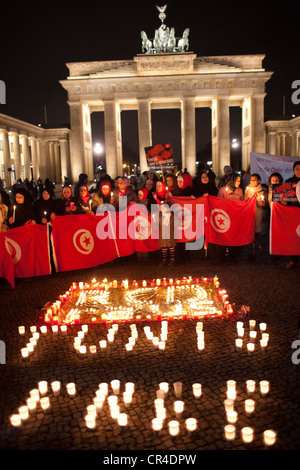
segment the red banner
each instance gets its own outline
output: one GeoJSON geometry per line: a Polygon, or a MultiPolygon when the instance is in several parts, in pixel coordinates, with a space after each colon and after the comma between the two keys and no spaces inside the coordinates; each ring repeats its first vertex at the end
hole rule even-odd
{"type": "Polygon", "coordinates": [[[300,207],[286,206],[273,201],[271,209],[270,239],[270,254],[293,256],[300,255],[300,207]]]}
{"type": "Polygon", "coordinates": [[[126,210],[124,213],[108,212],[94,216],[85,214],[81,215],[63,216],[57,216],[53,221],[53,226],[52,235],[54,260],[57,271],[61,271],[82,269],[91,267],[108,262],[118,257],[127,256],[134,252],[134,241],[128,237],[127,225],[128,219],[126,210]]]}
{"type": "Polygon", "coordinates": [[[5,278],[9,283],[12,289],[15,285],[14,272],[14,266],[12,257],[8,250],[8,246],[6,244],[6,237],[4,233],[0,233],[0,278],[5,278]]]}
{"type": "Polygon", "coordinates": [[[191,242],[199,239],[204,236],[204,218],[206,201],[206,197],[195,198],[187,197],[172,197],[171,200],[172,205],[171,207],[174,211],[175,237],[178,242],[191,242]]]}
{"type": "Polygon", "coordinates": [[[51,274],[51,269],[49,247],[49,237],[48,226],[36,224],[34,225],[29,224],[17,228],[11,229],[6,232],[6,246],[12,258],[14,265],[14,276],[17,278],[26,278],[35,276],[51,274]]]}
{"type": "Polygon", "coordinates": [[[256,198],[253,198],[246,202],[242,201],[234,201],[216,197],[208,196],[207,201],[205,217],[206,217],[206,242],[226,246],[241,246],[251,244],[255,238],[255,216],[256,198]]]}

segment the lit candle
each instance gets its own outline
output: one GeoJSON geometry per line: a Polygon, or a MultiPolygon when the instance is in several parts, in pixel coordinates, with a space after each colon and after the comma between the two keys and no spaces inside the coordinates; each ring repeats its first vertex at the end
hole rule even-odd
{"type": "Polygon", "coordinates": [[[158,418],[153,418],[151,422],[152,424],[152,428],[155,435],[159,435],[160,432],[162,428],[163,424],[162,420],[158,418]]]}
{"type": "Polygon", "coordinates": [[[72,397],[76,395],[76,387],[75,383],[69,383],[66,385],[67,391],[67,393],[72,397]]]}
{"type": "Polygon", "coordinates": [[[87,414],[85,417],[86,428],[87,427],[89,429],[94,429],[96,425],[96,421],[95,416],[91,414],[87,414]]]}
{"type": "Polygon", "coordinates": [[[34,389],[30,391],[30,397],[34,399],[35,401],[39,401],[40,397],[40,394],[38,389],[34,389]]]}
{"type": "Polygon", "coordinates": [[[159,384],[159,388],[164,391],[165,395],[167,395],[169,388],[169,384],[166,382],[162,382],[159,384]]]}
{"type": "Polygon", "coordinates": [[[226,440],[229,442],[233,441],[235,438],[235,426],[229,424],[224,427],[225,435],[226,440]]]}
{"type": "Polygon", "coordinates": [[[173,420],[168,423],[169,433],[171,436],[175,436],[179,434],[179,422],[175,420],[173,420]]]}
{"type": "Polygon", "coordinates": [[[12,426],[16,427],[20,427],[22,423],[22,422],[21,418],[19,414],[14,414],[10,417],[10,421],[12,425],[12,426]]]}
{"type": "Polygon", "coordinates": [[[176,414],[176,417],[179,418],[181,417],[184,409],[184,402],[180,400],[178,400],[174,402],[174,410],[176,414]]]}
{"type": "Polygon", "coordinates": [[[91,405],[87,406],[87,414],[88,414],[92,415],[96,417],[97,415],[97,409],[95,404],[93,405],[91,405]]]}
{"type": "Polygon", "coordinates": [[[40,395],[42,395],[42,396],[46,394],[48,390],[48,385],[47,381],[41,381],[38,383],[38,387],[40,395]]]}
{"type": "Polygon", "coordinates": [[[117,405],[115,405],[110,408],[111,416],[114,419],[118,419],[119,413],[119,406],[117,405]]]}
{"type": "Polygon", "coordinates": [[[228,423],[232,424],[236,423],[237,419],[237,412],[235,410],[231,410],[226,413],[228,423]]]}
{"type": "Polygon", "coordinates": [[[202,394],[202,387],[200,383],[194,383],[192,386],[193,390],[193,394],[195,398],[199,398],[202,394]]]}
{"type": "Polygon", "coordinates": [[[40,399],[40,403],[43,410],[45,411],[49,410],[50,406],[50,402],[49,397],[44,397],[40,399]]]}
{"type": "Polygon", "coordinates": [[[19,326],[18,330],[20,335],[24,335],[25,333],[25,326],[19,326]]]}
{"type": "Polygon", "coordinates": [[[33,398],[31,397],[26,400],[26,401],[29,412],[30,413],[32,413],[36,411],[36,400],[33,398]]]}
{"type": "Polygon", "coordinates": [[[130,405],[132,401],[132,393],[129,391],[125,391],[123,394],[123,399],[125,406],[126,407],[130,406],[130,405]]]}
{"type": "Polygon", "coordinates": [[[266,323],[260,323],[259,326],[261,332],[266,330],[267,326],[266,323]]]}
{"type": "Polygon", "coordinates": [[[156,391],[156,395],[157,399],[161,399],[163,400],[165,396],[165,394],[164,390],[159,389],[159,390],[156,391]]]}
{"type": "Polygon", "coordinates": [[[105,349],[106,347],[106,340],[101,340],[100,342],[99,340],[99,344],[101,349],[105,349]]]}
{"type": "Polygon", "coordinates": [[[165,350],[165,341],[159,341],[158,346],[159,350],[161,350],[161,351],[165,350]]]}
{"type": "Polygon", "coordinates": [[[227,383],[227,390],[230,391],[236,391],[236,382],[233,380],[228,380],[227,383]]]}
{"type": "Polygon", "coordinates": [[[245,427],[241,429],[242,436],[242,440],[243,438],[244,443],[248,444],[252,442],[253,441],[254,433],[253,429],[250,427],[245,427]]]}
{"type": "Polygon", "coordinates": [[[164,407],[164,399],[162,398],[156,398],[154,401],[155,409],[162,408],[164,407]]]}
{"type": "Polygon", "coordinates": [[[31,332],[33,333],[37,331],[37,327],[35,326],[31,326],[30,329],[31,332]]]}
{"type": "Polygon", "coordinates": [[[254,330],[256,323],[256,321],[254,320],[249,320],[249,324],[250,330],[254,330]]]}
{"type": "Polygon", "coordinates": [[[120,390],[120,380],[112,380],[111,382],[111,386],[115,395],[118,395],[120,390]]]}
{"type": "Polygon", "coordinates": [[[90,352],[92,355],[96,354],[97,350],[97,349],[96,345],[91,345],[89,348],[90,352]]]}
{"type": "Polygon", "coordinates": [[[226,192],[226,200],[228,197],[228,188],[227,186],[225,190],[226,192]]]}
{"type": "Polygon", "coordinates": [[[118,283],[117,280],[114,280],[113,283],[113,288],[117,288],[118,287],[118,283]]]}
{"type": "Polygon", "coordinates": [[[156,417],[162,421],[163,422],[166,418],[166,408],[164,407],[159,407],[161,408],[156,408],[156,417]]]}
{"type": "Polygon", "coordinates": [[[120,413],[117,418],[119,426],[120,426],[121,430],[125,429],[128,423],[128,417],[126,413],[120,413]]]}
{"type": "Polygon", "coordinates": [[[246,399],[244,403],[245,407],[245,411],[247,415],[251,415],[254,411],[255,407],[255,401],[251,399],[246,399]]]}
{"type": "Polygon", "coordinates": [[[234,409],[234,401],[231,399],[226,399],[225,401],[224,399],[224,404],[226,413],[230,412],[228,411],[233,411],[234,409]]]}
{"type": "Polygon", "coordinates": [[[255,386],[256,384],[254,380],[247,380],[246,383],[247,389],[247,393],[249,394],[254,393],[255,389],[255,386]]]}
{"type": "Polygon", "coordinates": [[[236,339],[235,342],[236,346],[236,350],[239,351],[242,349],[243,344],[243,340],[241,339],[236,339]]]}
{"type": "Polygon", "coordinates": [[[194,418],[187,418],[185,422],[186,428],[189,434],[191,435],[196,431],[197,427],[197,420],[194,418]]]}
{"type": "Polygon", "coordinates": [[[256,340],[257,332],[254,330],[253,330],[249,332],[250,339],[251,341],[255,341],[256,340]]]}
{"type": "Polygon", "coordinates": [[[52,325],[52,331],[55,335],[58,331],[58,325],[52,325]]]}
{"type": "Polygon", "coordinates": [[[80,345],[79,350],[79,351],[83,357],[86,353],[86,346],[84,345],[80,345]]]}
{"type": "Polygon", "coordinates": [[[261,381],[260,382],[260,391],[263,396],[267,394],[268,394],[269,390],[269,382],[265,380],[261,381]]]}
{"type": "Polygon", "coordinates": [[[40,329],[43,334],[47,333],[47,326],[44,325],[40,327],[40,329]]]}
{"type": "Polygon", "coordinates": [[[15,222],[15,217],[16,205],[14,205],[13,208],[13,219],[15,222]]]}
{"type": "Polygon", "coordinates": [[[23,359],[27,359],[29,356],[29,352],[27,348],[26,346],[26,348],[22,348],[21,350],[21,354],[23,358],[23,359]]]}
{"type": "Polygon", "coordinates": [[[253,351],[254,353],[255,347],[255,343],[251,342],[252,343],[247,343],[247,347],[248,355],[252,355],[253,351]]]}
{"type": "Polygon", "coordinates": [[[20,407],[19,406],[19,410],[18,408],[19,415],[22,421],[28,420],[29,416],[28,406],[24,405],[20,407]]]}
{"type": "Polygon", "coordinates": [[[51,387],[53,391],[54,395],[54,396],[58,396],[60,393],[60,391],[61,385],[59,381],[54,381],[51,383],[51,387]]]}
{"type": "Polygon", "coordinates": [[[263,440],[265,445],[267,446],[271,446],[275,444],[277,435],[275,431],[271,430],[265,430],[263,434],[263,440]]]}

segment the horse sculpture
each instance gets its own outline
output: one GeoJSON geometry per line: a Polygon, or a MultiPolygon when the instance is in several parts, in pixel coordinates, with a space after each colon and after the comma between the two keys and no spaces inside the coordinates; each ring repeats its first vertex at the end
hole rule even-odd
{"type": "Polygon", "coordinates": [[[147,54],[151,52],[152,48],[152,44],[151,40],[149,40],[145,31],[141,31],[142,45],[142,52],[146,51],[147,54]]]}
{"type": "Polygon", "coordinates": [[[185,50],[187,51],[189,47],[188,34],[189,36],[189,28],[186,28],[184,31],[181,39],[179,39],[178,44],[178,49],[181,53],[182,52],[185,50]]]}

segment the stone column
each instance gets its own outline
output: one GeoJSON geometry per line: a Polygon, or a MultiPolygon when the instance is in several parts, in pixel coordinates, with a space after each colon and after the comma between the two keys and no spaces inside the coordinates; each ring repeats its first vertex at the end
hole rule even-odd
{"type": "Polygon", "coordinates": [[[268,153],[272,155],[276,155],[276,131],[269,131],[268,134],[268,150],[267,148],[268,153]]]}
{"type": "Polygon", "coordinates": [[[55,170],[55,163],[54,146],[54,142],[49,141],[49,154],[50,168],[49,179],[54,182],[56,177],[55,170]]]}
{"type": "Polygon", "coordinates": [[[62,181],[64,181],[64,177],[68,177],[70,180],[70,160],[69,143],[67,139],[59,139],[60,149],[61,169],[61,173],[62,181]]]}
{"type": "Polygon", "coordinates": [[[5,185],[6,187],[10,187],[12,183],[11,179],[11,175],[8,169],[11,165],[10,150],[9,144],[8,131],[2,128],[1,132],[2,136],[3,154],[4,165],[5,175],[5,185]]]}
{"type": "Polygon", "coordinates": [[[145,151],[145,147],[152,146],[152,135],[151,112],[151,107],[149,99],[138,99],[138,124],[139,146],[139,158],[140,172],[142,173],[149,169],[146,158],[145,151]]]}
{"type": "MultiPolygon", "coordinates": [[[[32,170],[34,182],[35,181],[36,183],[39,175],[38,161],[37,154],[37,142],[35,137],[29,137],[31,150],[31,163],[33,171],[32,170]]],[[[31,180],[31,175],[30,178],[31,180]]]]}
{"type": "Polygon", "coordinates": [[[229,108],[229,101],[227,97],[222,98],[216,98],[212,100],[212,140],[213,156],[212,154],[213,170],[218,177],[223,176],[223,169],[225,165],[230,165],[230,131],[229,108]]]}
{"type": "Polygon", "coordinates": [[[61,183],[62,179],[61,171],[60,154],[59,142],[57,141],[55,142],[54,143],[54,165],[55,165],[54,169],[55,179],[55,183],[61,183]]]}
{"type": "Polygon", "coordinates": [[[264,100],[265,94],[257,94],[252,97],[252,126],[253,130],[252,139],[252,151],[260,153],[265,153],[265,143],[264,120],[264,100]]]}
{"type": "Polygon", "coordinates": [[[20,149],[19,134],[16,132],[12,132],[13,140],[13,151],[14,157],[15,173],[15,177],[17,181],[19,177],[22,179],[22,169],[21,158],[20,149]]]}
{"type": "Polygon", "coordinates": [[[181,109],[181,125],[182,155],[182,167],[187,169],[187,170],[193,177],[196,172],[196,144],[195,121],[195,107],[194,98],[186,98],[182,100],[181,109]]]}
{"type": "Polygon", "coordinates": [[[83,140],[83,136],[81,104],[75,103],[70,103],[70,124],[71,128],[70,135],[70,142],[71,164],[71,177],[73,182],[76,183],[80,174],[84,172],[84,157],[83,140]]]}
{"type": "Polygon", "coordinates": [[[92,181],[94,176],[94,166],[93,162],[92,143],[91,119],[90,114],[90,108],[88,104],[86,104],[81,107],[82,112],[82,116],[83,140],[83,148],[84,154],[83,152],[84,164],[84,171],[88,176],[89,181],[92,181]]]}
{"type": "Polygon", "coordinates": [[[104,116],[105,138],[106,167],[107,173],[113,178],[117,176],[122,174],[122,143],[121,128],[120,109],[118,105],[113,101],[104,101],[104,116]]]}
{"type": "Polygon", "coordinates": [[[38,139],[38,146],[39,152],[38,150],[39,158],[39,176],[42,180],[44,184],[44,181],[48,175],[47,166],[47,162],[45,150],[45,144],[43,140],[42,139],[38,139]]]}
{"type": "Polygon", "coordinates": [[[28,138],[28,136],[23,134],[21,135],[22,143],[22,149],[24,165],[24,176],[25,180],[27,178],[30,182],[31,177],[30,164],[31,164],[30,153],[28,138]]]}

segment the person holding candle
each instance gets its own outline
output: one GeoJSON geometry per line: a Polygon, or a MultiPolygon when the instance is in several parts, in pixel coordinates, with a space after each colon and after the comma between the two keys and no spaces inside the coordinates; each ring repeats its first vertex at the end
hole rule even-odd
{"type": "Polygon", "coordinates": [[[38,198],[34,205],[34,210],[37,224],[46,224],[55,218],[56,213],[54,197],[54,192],[52,188],[48,188],[43,190],[42,197],[38,198]]]}
{"type": "Polygon", "coordinates": [[[92,206],[92,199],[89,193],[88,187],[85,185],[81,185],[79,189],[79,194],[77,198],[76,196],[74,203],[76,207],[76,214],[87,214],[94,215],[94,213],[91,208],[92,206]]]}
{"type": "Polygon", "coordinates": [[[111,204],[113,201],[112,197],[111,182],[108,180],[103,180],[100,184],[100,186],[99,190],[94,193],[92,200],[92,204],[91,206],[94,213],[96,213],[98,208],[104,204],[106,204],[104,205],[111,204]]]}
{"type": "Polygon", "coordinates": [[[245,202],[254,197],[256,198],[255,223],[255,240],[250,247],[249,260],[255,261],[259,254],[261,247],[260,243],[261,235],[263,228],[264,210],[266,203],[267,194],[265,190],[260,183],[261,181],[260,175],[256,174],[250,174],[250,183],[249,187],[245,191],[245,202]]]}
{"type": "Polygon", "coordinates": [[[167,195],[166,186],[164,182],[160,180],[156,182],[156,184],[155,191],[150,194],[149,197],[149,201],[150,207],[155,204],[159,206],[164,202],[165,202],[167,195]]]}
{"type": "Polygon", "coordinates": [[[119,212],[121,206],[123,210],[131,204],[138,202],[136,192],[131,189],[130,184],[130,180],[126,177],[118,177],[116,181],[117,187],[113,190],[112,199],[112,204],[119,212]]]}
{"type": "Polygon", "coordinates": [[[55,209],[56,215],[62,216],[63,215],[71,215],[75,213],[76,212],[75,199],[72,194],[72,188],[68,185],[64,185],[62,189],[62,196],[60,199],[56,199],[55,204],[55,209]]]}
{"type": "Polygon", "coordinates": [[[8,229],[8,223],[7,219],[8,213],[8,207],[4,202],[2,196],[2,192],[0,192],[0,233],[5,233],[8,229]]]}
{"type": "MultiPolygon", "coordinates": [[[[295,161],[293,165],[293,171],[294,173],[292,177],[288,178],[285,182],[291,184],[297,195],[297,188],[299,184],[300,180],[300,159],[299,161],[295,161]]],[[[298,266],[299,262],[299,256],[296,255],[291,257],[289,262],[286,267],[289,269],[292,269],[298,266]]],[[[297,197],[298,201],[299,201],[298,195],[297,197]]],[[[295,204],[297,205],[297,201],[295,204]]]]}
{"type": "MultiPolygon", "coordinates": [[[[268,231],[270,230],[270,226],[271,208],[274,189],[273,190],[273,185],[276,184],[282,184],[283,182],[283,178],[281,174],[277,172],[274,172],[269,176],[268,181],[268,195],[266,203],[267,217],[266,217],[268,225],[268,231]]],[[[272,264],[276,264],[279,261],[280,257],[279,255],[270,255],[272,264]]]]}
{"type": "Polygon", "coordinates": [[[8,218],[9,228],[14,228],[22,226],[26,224],[36,224],[35,217],[33,207],[31,201],[30,195],[27,190],[22,187],[16,189],[14,205],[9,208],[8,214],[8,218]]]}

